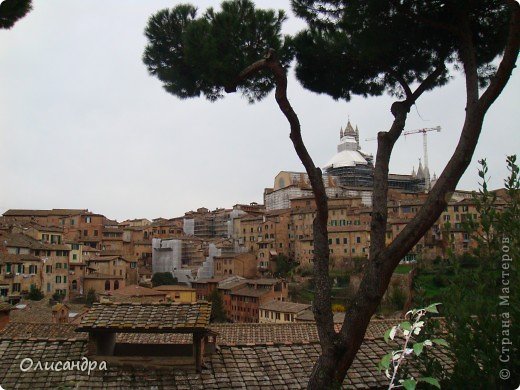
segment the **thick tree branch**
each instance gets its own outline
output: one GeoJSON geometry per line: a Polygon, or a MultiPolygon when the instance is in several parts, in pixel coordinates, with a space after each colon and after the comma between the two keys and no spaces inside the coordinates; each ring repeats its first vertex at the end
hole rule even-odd
{"type": "Polygon", "coordinates": [[[482,95],[479,102],[479,106],[486,111],[501,93],[508,81],[510,77],[518,56],[520,41],[520,4],[515,1],[508,1],[512,11],[509,27],[509,34],[502,60],[496,73],[492,79],[489,86],[482,95]]]}
{"type": "Polygon", "coordinates": [[[307,172],[315,198],[317,209],[317,216],[314,221],[314,243],[315,253],[314,266],[316,289],[316,297],[313,307],[315,318],[318,325],[318,330],[323,351],[333,351],[338,339],[334,329],[331,300],[331,286],[328,272],[329,268],[329,251],[327,230],[328,214],[328,201],[322,176],[321,170],[316,167],[304,144],[301,134],[300,122],[287,97],[287,81],[286,72],[276,57],[274,50],[270,50],[264,59],[257,61],[242,71],[232,83],[225,88],[226,92],[234,92],[240,83],[254,74],[262,70],[270,70],[275,78],[276,86],[275,97],[280,109],[287,119],[290,125],[290,136],[295,149],[307,172]]]}
{"type": "Polygon", "coordinates": [[[397,72],[393,70],[389,72],[392,77],[400,84],[405,94],[407,100],[408,99],[412,97],[412,92],[409,86],[402,76],[397,72]]]}

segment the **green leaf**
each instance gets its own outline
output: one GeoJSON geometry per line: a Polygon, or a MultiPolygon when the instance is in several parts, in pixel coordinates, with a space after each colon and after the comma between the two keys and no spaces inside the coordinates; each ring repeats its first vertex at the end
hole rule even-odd
{"type": "Polygon", "coordinates": [[[434,303],[425,308],[426,312],[435,313],[439,313],[436,307],[442,303],[434,303]]]}
{"type": "Polygon", "coordinates": [[[384,335],[384,339],[386,343],[388,343],[390,336],[390,334],[393,328],[391,328],[387,330],[384,335]]]}
{"type": "Polygon", "coordinates": [[[423,343],[419,342],[421,343],[416,343],[413,345],[413,349],[416,355],[419,356],[422,352],[424,347],[423,343]]]}
{"type": "Polygon", "coordinates": [[[404,322],[403,322],[399,324],[400,328],[404,330],[411,331],[412,329],[412,324],[411,326],[410,322],[406,321],[404,322]]]}
{"type": "Polygon", "coordinates": [[[432,339],[431,341],[436,344],[448,347],[449,345],[447,341],[443,339],[432,339]]]}
{"type": "Polygon", "coordinates": [[[407,390],[414,390],[416,387],[417,382],[413,379],[407,379],[402,382],[403,387],[407,390]]]}
{"type": "Polygon", "coordinates": [[[438,388],[441,389],[441,387],[439,382],[437,379],[430,377],[425,377],[423,378],[419,378],[418,381],[420,381],[425,382],[438,388]]]}
{"type": "Polygon", "coordinates": [[[379,364],[380,366],[381,367],[387,369],[389,368],[391,360],[392,360],[392,353],[387,353],[389,354],[384,355],[379,364]]]}

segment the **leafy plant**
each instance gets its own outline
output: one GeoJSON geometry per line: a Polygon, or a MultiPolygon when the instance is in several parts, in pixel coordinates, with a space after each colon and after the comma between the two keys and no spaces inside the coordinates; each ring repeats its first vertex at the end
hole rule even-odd
{"type": "Polygon", "coordinates": [[[54,301],[61,302],[64,300],[66,295],[60,292],[55,292],[52,296],[52,298],[54,301]]]}
{"type": "Polygon", "coordinates": [[[223,299],[222,294],[218,289],[214,289],[210,294],[208,298],[212,305],[211,314],[210,318],[211,322],[227,322],[227,316],[225,311],[223,299]]]}
{"type": "Polygon", "coordinates": [[[38,301],[44,298],[44,295],[40,288],[39,290],[35,284],[31,284],[29,293],[27,297],[30,300],[38,301]]]}
{"type": "Polygon", "coordinates": [[[173,276],[171,272],[156,272],[158,273],[154,273],[151,280],[153,287],[155,287],[163,285],[174,285],[178,282],[177,278],[173,277],[173,276]]]}
{"type": "Polygon", "coordinates": [[[96,303],[97,298],[95,289],[93,288],[92,288],[88,290],[86,297],[86,305],[90,307],[92,306],[95,301],[96,303]]]}
{"type": "Polygon", "coordinates": [[[413,337],[419,335],[425,324],[424,318],[427,313],[438,313],[437,307],[441,303],[436,303],[421,309],[414,309],[406,313],[405,317],[409,319],[391,328],[385,333],[384,338],[387,343],[391,340],[396,340],[397,336],[401,335],[403,340],[402,348],[391,352],[385,355],[381,360],[379,364],[380,369],[384,369],[386,377],[391,380],[388,389],[403,388],[407,390],[414,390],[419,382],[427,383],[440,389],[440,383],[436,378],[430,377],[411,377],[404,379],[398,379],[398,373],[406,359],[413,355],[420,356],[425,348],[435,345],[448,346],[447,342],[443,339],[437,338],[431,339],[427,339],[421,342],[414,342],[413,337]]]}

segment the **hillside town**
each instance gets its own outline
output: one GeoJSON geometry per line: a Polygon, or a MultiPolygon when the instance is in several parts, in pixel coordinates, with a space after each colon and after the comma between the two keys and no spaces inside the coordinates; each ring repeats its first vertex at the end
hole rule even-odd
{"type": "MultiPolygon", "coordinates": [[[[275,176],[272,187],[264,189],[264,204],[236,204],[231,207],[212,210],[201,207],[182,216],[155,218],[135,218],[119,222],[87,209],[6,210],[0,219],[0,298],[7,303],[18,304],[33,288],[41,291],[46,297],[65,302],[81,299],[91,290],[99,297],[115,299],[134,297],[138,301],[145,296],[152,301],[194,302],[207,299],[215,288],[222,293],[227,320],[234,322],[295,322],[309,313],[311,302],[291,302],[287,279],[277,278],[277,260],[281,257],[287,260],[299,274],[311,273],[313,260],[313,221],[317,212],[306,173],[282,171],[275,176]],[[169,286],[170,290],[151,291],[153,273],[171,273],[179,287],[169,286]]],[[[355,271],[362,268],[367,259],[370,242],[371,200],[371,172],[373,168],[370,158],[359,150],[359,130],[349,122],[341,131],[338,154],[333,157],[324,177],[329,198],[329,219],[328,223],[331,270],[355,271]],[[340,183],[358,183],[353,186],[340,183]]],[[[469,191],[455,191],[445,211],[429,231],[401,261],[413,265],[418,259],[429,260],[447,257],[448,251],[460,255],[468,252],[476,245],[463,225],[469,220],[479,220],[475,199],[469,191]]],[[[386,237],[388,244],[415,215],[426,198],[429,172],[419,165],[418,173],[399,175],[400,180],[389,192],[388,210],[389,222],[386,237]]],[[[496,203],[498,207],[505,202],[499,198],[496,203]]]]}

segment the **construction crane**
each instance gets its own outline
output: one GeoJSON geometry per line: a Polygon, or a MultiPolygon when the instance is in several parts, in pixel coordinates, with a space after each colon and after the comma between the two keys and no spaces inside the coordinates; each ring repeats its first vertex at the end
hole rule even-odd
{"type": "MultiPolygon", "coordinates": [[[[431,131],[436,131],[440,133],[441,129],[440,125],[432,128],[425,128],[417,129],[406,131],[402,133],[404,136],[413,134],[417,134],[422,133],[423,135],[423,144],[425,175],[426,184],[426,189],[429,190],[430,188],[430,177],[428,164],[427,141],[427,133],[431,131]]],[[[366,138],[365,141],[372,141],[377,139],[377,137],[366,138]]]]}

